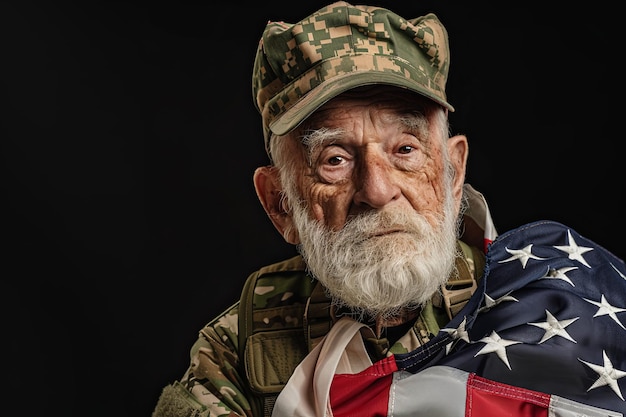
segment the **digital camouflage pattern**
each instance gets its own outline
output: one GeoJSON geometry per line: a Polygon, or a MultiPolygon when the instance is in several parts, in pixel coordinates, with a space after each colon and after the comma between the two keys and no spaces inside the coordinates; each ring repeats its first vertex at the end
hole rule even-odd
{"type": "Polygon", "coordinates": [[[384,8],[365,6],[356,6],[340,1],[323,8],[297,23],[269,22],[260,41],[254,64],[253,77],[253,97],[257,108],[262,115],[266,149],[271,134],[284,135],[297,126],[322,104],[341,93],[358,86],[372,84],[388,84],[408,89],[425,96],[453,111],[453,107],[447,102],[445,90],[449,66],[449,55],[448,34],[434,13],[408,20],[384,8]]]}
{"type": "MultiPolygon", "coordinates": [[[[240,353],[239,331],[242,325],[238,302],[201,329],[198,339],[192,348],[190,366],[182,379],[164,388],[152,417],[214,417],[263,415],[262,409],[254,405],[256,400],[246,381],[253,379],[240,353]]],[[[306,310],[306,303],[316,284],[305,272],[300,256],[263,268],[249,276],[247,283],[255,282],[250,288],[253,301],[242,313],[254,316],[254,324],[244,331],[256,335],[270,335],[290,330],[298,330],[290,333],[291,341],[306,346],[303,316],[306,310]]],[[[385,339],[369,340],[375,350],[383,357],[392,353],[406,353],[427,342],[449,320],[443,309],[430,304],[423,309],[415,325],[392,346],[386,346],[385,339]]],[[[459,242],[462,256],[456,260],[465,266],[461,269],[471,274],[475,279],[479,278],[484,260],[482,252],[459,242]]],[[[282,359],[277,355],[255,356],[255,363],[269,366],[282,359]]],[[[302,351],[298,361],[291,361],[291,366],[282,386],[299,361],[308,351],[302,351]]],[[[290,348],[278,347],[281,356],[289,355],[293,344],[290,348]]],[[[246,298],[245,289],[241,300],[246,298]]],[[[280,343],[290,342],[283,339],[280,343]]],[[[278,395],[279,389],[273,392],[278,395]]]]}

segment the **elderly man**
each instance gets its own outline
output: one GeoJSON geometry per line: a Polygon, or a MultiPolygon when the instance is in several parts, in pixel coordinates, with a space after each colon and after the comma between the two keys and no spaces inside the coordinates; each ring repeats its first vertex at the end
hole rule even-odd
{"type": "Polygon", "coordinates": [[[204,327],[191,351],[191,366],[180,380],[164,389],[153,416],[337,416],[372,415],[451,416],[551,415],[620,416],[626,409],[622,393],[626,383],[626,330],[619,315],[626,307],[625,263],[562,224],[549,221],[534,222],[497,236],[484,197],[464,181],[469,142],[464,135],[449,136],[447,114],[454,109],[444,93],[450,57],[446,30],[434,14],[407,20],[386,9],[337,2],[294,24],[269,22],[259,44],[253,75],[254,100],[262,117],[265,144],[271,164],[255,170],[254,183],[260,202],[283,239],[299,248],[297,257],[261,268],[248,278],[239,301],[204,327]]]}

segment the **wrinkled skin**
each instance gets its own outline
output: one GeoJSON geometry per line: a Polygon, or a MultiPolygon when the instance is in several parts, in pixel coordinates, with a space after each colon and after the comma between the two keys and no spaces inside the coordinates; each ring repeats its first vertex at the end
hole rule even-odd
{"type": "MultiPolygon", "coordinates": [[[[434,122],[429,124],[427,137],[419,137],[402,126],[394,116],[418,107],[436,105],[411,93],[398,94],[398,90],[392,87],[379,87],[369,93],[338,96],[324,105],[298,129],[285,136],[271,140],[286,140],[300,176],[295,179],[299,193],[311,209],[311,216],[334,230],[342,228],[350,216],[369,210],[383,210],[393,206],[406,210],[414,210],[427,217],[433,225],[442,211],[444,196],[443,183],[444,162],[443,153],[447,152],[455,172],[452,193],[458,213],[465,173],[468,150],[467,139],[461,135],[450,137],[444,146],[434,122]],[[340,128],[345,131],[336,141],[314,147],[309,156],[300,140],[304,131],[321,128],[340,128]]],[[[254,182],[260,201],[277,229],[289,243],[296,244],[300,241],[292,221],[287,202],[281,201],[282,190],[277,170],[272,166],[258,168],[255,173],[254,182]]],[[[433,119],[432,112],[425,112],[433,119]]]]}

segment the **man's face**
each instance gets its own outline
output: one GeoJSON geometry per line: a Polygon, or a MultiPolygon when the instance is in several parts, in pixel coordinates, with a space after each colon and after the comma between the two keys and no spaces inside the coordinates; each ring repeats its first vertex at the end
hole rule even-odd
{"type": "Polygon", "coordinates": [[[453,193],[453,167],[448,160],[447,149],[442,137],[447,131],[436,120],[431,105],[412,94],[390,94],[388,90],[374,90],[339,96],[319,109],[296,134],[298,139],[290,141],[290,154],[295,157],[295,172],[283,179],[287,199],[300,240],[300,250],[312,272],[329,290],[338,302],[376,316],[392,316],[403,308],[412,308],[423,304],[446,281],[454,263],[458,202],[453,193]],[[302,150],[302,139],[306,150],[302,150]]]}
{"type": "MultiPolygon", "coordinates": [[[[424,107],[428,102],[418,99],[414,94],[382,93],[377,89],[369,93],[364,92],[341,96],[328,103],[315,113],[298,132],[298,146],[303,134],[308,146],[308,156],[297,161],[300,165],[296,186],[306,201],[314,218],[334,230],[340,230],[350,217],[372,210],[386,210],[390,209],[413,210],[425,216],[431,225],[435,225],[437,217],[441,215],[445,194],[443,178],[445,149],[440,138],[439,126],[431,120],[433,112],[426,112],[424,107]]],[[[292,151],[292,155],[299,156],[302,152],[292,151]]]]}

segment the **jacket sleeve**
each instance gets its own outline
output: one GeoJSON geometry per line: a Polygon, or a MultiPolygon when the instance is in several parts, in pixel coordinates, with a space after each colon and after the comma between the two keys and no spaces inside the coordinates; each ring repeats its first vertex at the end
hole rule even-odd
{"type": "Polygon", "coordinates": [[[250,404],[244,393],[242,376],[238,373],[239,365],[239,360],[237,352],[238,342],[238,304],[235,304],[200,330],[198,338],[191,349],[190,356],[190,366],[180,380],[174,382],[163,389],[153,413],[151,417],[203,417],[248,416],[252,415],[250,404]]]}

